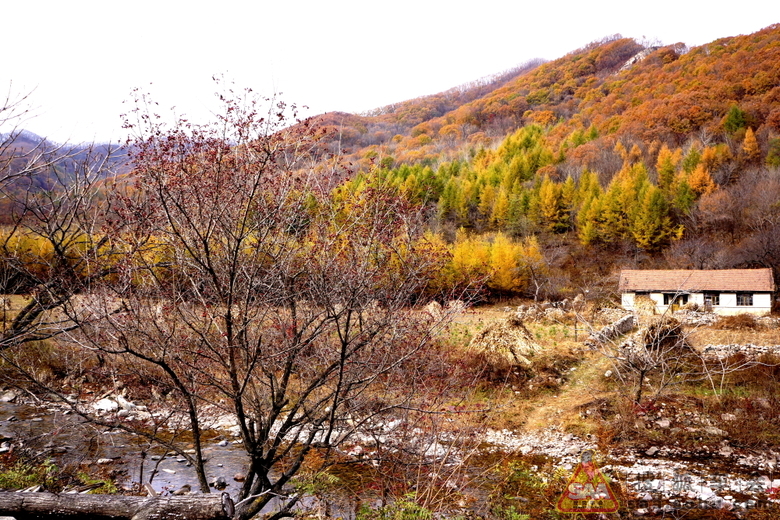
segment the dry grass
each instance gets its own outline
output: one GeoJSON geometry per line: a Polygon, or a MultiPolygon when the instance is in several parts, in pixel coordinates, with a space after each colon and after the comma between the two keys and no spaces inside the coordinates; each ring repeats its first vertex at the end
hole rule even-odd
{"type": "Polygon", "coordinates": [[[766,328],[756,329],[744,329],[740,330],[722,329],[707,327],[689,328],[686,331],[688,341],[692,346],[701,347],[708,345],[729,344],[779,345],[780,345],[780,329],[770,329],[766,328]]]}
{"type": "Polygon", "coordinates": [[[456,331],[461,355],[469,360],[476,372],[481,365],[485,375],[481,380],[484,395],[489,393],[490,408],[503,411],[490,419],[490,427],[517,430],[531,430],[555,424],[567,431],[578,434],[593,433],[598,429],[597,421],[588,420],[583,414],[589,403],[599,399],[614,399],[614,390],[607,387],[602,374],[611,367],[609,361],[595,352],[585,350],[582,343],[587,337],[587,327],[575,320],[523,321],[524,340],[529,336],[537,347],[530,358],[531,366],[501,363],[502,368],[496,371],[497,364],[466,347],[473,337],[489,337],[488,331],[497,323],[506,322],[515,313],[500,306],[474,308],[456,320],[451,329],[456,331]]]}
{"type": "MultiPolygon", "coordinates": [[[[749,368],[731,372],[722,376],[716,373],[717,383],[714,387],[707,379],[682,382],[671,387],[662,394],[638,407],[622,397],[618,383],[603,377],[604,372],[610,368],[604,357],[594,352],[579,352],[579,365],[554,392],[536,395],[525,426],[530,429],[555,424],[573,433],[596,433],[605,450],[617,444],[640,444],[648,442],[679,442],[681,446],[695,447],[714,440],[703,433],[704,425],[710,424],[727,431],[730,439],[737,445],[763,447],[780,445],[780,423],[772,411],[780,405],[780,359],[765,355],[749,368]],[[656,428],[655,420],[686,413],[695,418],[694,432],[684,428],[690,425],[676,424],[680,427],[675,430],[656,428]],[[738,420],[724,421],[723,416],[737,410],[738,420]]],[[[727,322],[728,328],[712,327],[687,328],[684,332],[692,345],[727,344],[780,345],[780,329],[745,325],[749,320],[727,322]]],[[[560,347],[562,336],[561,328],[552,331],[549,324],[527,323],[528,327],[542,345],[560,347]]],[[[577,352],[578,343],[570,341],[568,347],[571,352],[577,352]]],[[[727,360],[726,365],[737,366],[741,363],[727,360]]]]}
{"type": "Polygon", "coordinates": [[[719,317],[713,328],[725,330],[759,330],[763,328],[754,315],[744,313],[735,315],[719,317]]]}
{"type": "Polygon", "coordinates": [[[0,295],[0,320],[3,320],[4,329],[7,325],[30,300],[29,296],[17,295],[7,295],[0,295]]]}
{"type": "Polygon", "coordinates": [[[780,447],[780,418],[775,411],[780,407],[780,357],[766,354],[754,359],[741,354],[736,354],[718,362],[711,359],[707,366],[713,379],[701,378],[681,382],[660,394],[637,405],[614,389],[610,399],[589,403],[587,413],[595,419],[597,434],[603,449],[618,446],[637,445],[641,447],[660,443],[673,444],[694,453],[724,439],[734,446],[761,449],[780,447]],[[714,434],[706,430],[710,425],[722,430],[725,434],[714,434]],[[662,420],[671,422],[665,427],[660,426],[662,420]],[[735,371],[727,367],[741,367],[735,371]]]}
{"type": "Polygon", "coordinates": [[[534,407],[526,417],[525,428],[531,430],[546,427],[554,424],[569,432],[578,434],[591,433],[596,429],[594,424],[583,419],[583,411],[601,398],[606,398],[612,394],[605,385],[602,377],[604,372],[609,369],[609,361],[595,353],[588,353],[577,360],[582,362],[572,371],[568,371],[566,382],[553,393],[538,394],[533,403],[534,407]]]}
{"type": "MultiPolygon", "coordinates": [[[[463,409],[481,406],[492,411],[481,418],[490,428],[520,430],[537,408],[548,402],[576,372],[570,370],[582,360],[582,346],[580,342],[586,336],[580,328],[579,341],[575,341],[574,324],[528,321],[521,323],[514,323],[514,306],[510,312],[502,305],[473,309],[459,316],[449,328],[443,340],[451,347],[453,367],[458,366],[477,376],[474,382],[475,388],[465,389],[468,396],[460,405],[463,409]],[[516,341],[523,344],[533,343],[533,352],[528,352],[527,363],[515,360],[508,345],[516,341]]],[[[456,421],[470,422],[476,417],[465,414],[456,421]]],[[[581,392],[576,389],[571,395],[581,392]]]]}

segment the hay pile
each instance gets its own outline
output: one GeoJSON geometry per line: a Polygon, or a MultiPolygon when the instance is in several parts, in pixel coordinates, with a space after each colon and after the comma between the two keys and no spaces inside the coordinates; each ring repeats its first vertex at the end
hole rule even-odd
{"type": "Polygon", "coordinates": [[[507,318],[490,325],[483,331],[474,336],[469,345],[469,349],[476,354],[480,355],[494,367],[501,367],[522,366],[527,368],[531,366],[531,358],[541,347],[533,341],[533,337],[523,323],[522,319],[516,313],[507,318]]]}
{"type": "Polygon", "coordinates": [[[656,302],[649,297],[643,295],[641,296],[635,296],[634,303],[635,313],[647,316],[657,315],[656,302]]]}

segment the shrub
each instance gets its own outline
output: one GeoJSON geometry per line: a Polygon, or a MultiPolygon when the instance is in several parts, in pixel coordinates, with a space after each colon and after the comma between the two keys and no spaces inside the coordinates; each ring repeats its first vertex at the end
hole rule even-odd
{"type": "Polygon", "coordinates": [[[55,476],[58,472],[57,468],[51,461],[47,461],[37,464],[28,461],[20,460],[16,460],[7,464],[0,464],[0,489],[5,490],[20,490],[39,485],[45,488],[50,488],[55,480],[55,476]]]}
{"type": "Polygon", "coordinates": [[[755,316],[751,314],[738,314],[736,315],[719,317],[719,318],[713,327],[723,330],[758,330],[762,328],[761,324],[757,320],[755,316]]]}
{"type": "Polygon", "coordinates": [[[411,493],[392,503],[376,509],[369,508],[365,506],[361,507],[356,516],[357,520],[430,520],[433,516],[432,511],[418,504],[415,495],[411,493]]]}

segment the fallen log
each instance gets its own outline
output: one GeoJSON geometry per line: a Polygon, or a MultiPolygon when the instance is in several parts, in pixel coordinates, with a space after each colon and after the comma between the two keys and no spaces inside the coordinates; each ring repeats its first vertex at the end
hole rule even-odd
{"type": "Polygon", "coordinates": [[[26,520],[36,518],[77,518],[87,520],[229,520],[234,515],[234,504],[228,493],[216,494],[194,494],[183,496],[159,497],[147,497],[112,495],[66,494],[38,493],[0,492],[0,516],[11,516],[18,520],[26,520]]]}

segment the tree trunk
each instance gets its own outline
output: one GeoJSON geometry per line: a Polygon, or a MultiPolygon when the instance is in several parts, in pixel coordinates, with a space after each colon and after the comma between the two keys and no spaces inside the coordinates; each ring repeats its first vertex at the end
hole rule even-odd
{"type": "Polygon", "coordinates": [[[196,494],[185,496],[161,497],[146,497],[111,495],[97,495],[0,492],[0,515],[12,516],[18,520],[38,518],[77,518],[88,520],[227,520],[234,515],[234,506],[229,494],[196,494]]]}

